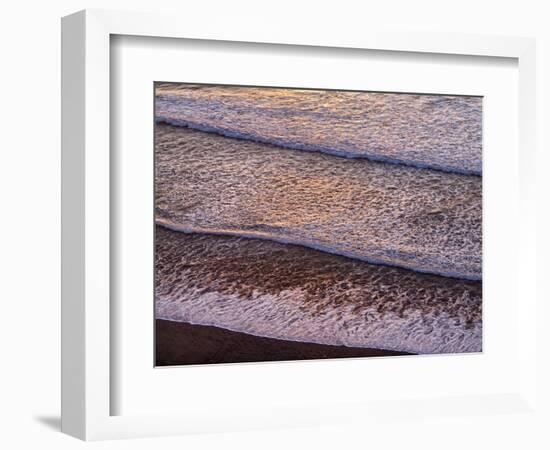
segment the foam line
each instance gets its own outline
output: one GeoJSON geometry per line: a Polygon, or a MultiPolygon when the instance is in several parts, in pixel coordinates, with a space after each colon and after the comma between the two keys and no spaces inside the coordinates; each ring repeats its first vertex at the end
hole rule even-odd
{"type": "Polygon", "coordinates": [[[273,145],[283,148],[313,152],[317,152],[350,159],[367,159],[373,161],[399,165],[403,165],[423,169],[427,169],[456,174],[482,176],[481,172],[472,170],[449,167],[432,163],[426,164],[416,161],[388,157],[379,155],[374,152],[356,153],[326,146],[304,144],[300,142],[280,139],[272,139],[253,133],[246,133],[237,131],[228,127],[214,126],[187,120],[177,119],[161,115],[157,115],[155,119],[156,123],[161,124],[165,124],[178,127],[190,128],[209,133],[214,133],[222,136],[273,145]]]}
{"type": "Polygon", "coordinates": [[[160,218],[156,218],[155,223],[168,229],[189,234],[195,233],[226,236],[231,236],[267,240],[283,244],[288,244],[297,245],[328,253],[363,261],[372,264],[403,268],[420,273],[427,273],[452,278],[474,281],[479,281],[483,278],[481,276],[471,275],[447,271],[433,271],[417,267],[413,265],[401,264],[393,261],[389,262],[377,258],[367,257],[350,252],[343,251],[329,246],[307,241],[280,237],[268,232],[256,231],[248,231],[214,228],[209,228],[177,224],[165,219],[160,218]]]}

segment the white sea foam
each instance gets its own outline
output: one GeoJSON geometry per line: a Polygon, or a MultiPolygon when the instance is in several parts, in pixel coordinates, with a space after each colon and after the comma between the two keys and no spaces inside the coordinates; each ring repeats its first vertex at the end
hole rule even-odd
{"type": "Polygon", "coordinates": [[[373,348],[418,353],[478,352],[482,350],[481,283],[420,274],[400,269],[369,264],[305,249],[252,239],[194,234],[175,233],[159,228],[157,232],[157,267],[156,318],[218,327],[264,337],[332,345],[373,348]]]}
{"type": "Polygon", "coordinates": [[[156,218],[155,223],[174,231],[190,234],[197,233],[226,236],[232,236],[267,240],[284,244],[289,244],[298,245],[333,254],[347,257],[367,262],[373,264],[385,265],[413,270],[422,273],[428,273],[448,277],[469,280],[481,280],[480,276],[476,275],[466,274],[462,272],[439,271],[435,268],[431,268],[427,269],[418,265],[402,263],[395,258],[390,261],[386,258],[378,258],[359,252],[348,252],[337,245],[331,245],[320,243],[314,240],[310,240],[306,238],[302,240],[268,231],[248,231],[240,229],[223,229],[208,227],[204,227],[175,223],[163,218],[156,218]]]}
{"type": "MultiPolygon", "coordinates": [[[[445,166],[432,162],[423,162],[419,160],[408,159],[385,155],[373,150],[365,149],[361,152],[350,151],[343,148],[332,148],[326,145],[314,145],[287,139],[275,139],[251,133],[239,132],[234,129],[220,126],[214,126],[162,116],[156,116],[156,123],[190,128],[206,132],[215,133],[224,136],[275,145],[289,149],[323,153],[331,155],[353,159],[368,159],[373,161],[384,162],[392,164],[399,164],[414,167],[468,175],[480,175],[480,171],[453,166],[445,166]]],[[[402,153],[412,153],[406,151],[402,153]]]]}
{"type": "Polygon", "coordinates": [[[460,278],[481,280],[481,178],[363,160],[351,160],[308,152],[291,152],[274,146],[224,137],[189,129],[158,124],[156,138],[156,221],[175,230],[238,235],[298,244],[367,261],[460,278]]]}
{"type": "Polygon", "coordinates": [[[260,295],[247,302],[237,295],[219,294],[215,292],[202,294],[190,291],[176,301],[161,296],[156,304],[156,318],[200,325],[213,326],[263,337],[338,346],[371,348],[425,354],[481,352],[482,322],[477,322],[469,328],[465,328],[462,322],[446,314],[435,316],[418,311],[406,316],[390,314],[368,321],[365,316],[375,317],[375,309],[365,309],[362,315],[353,312],[354,306],[348,305],[328,311],[322,316],[316,316],[305,309],[300,303],[304,299],[299,290],[281,291],[278,295],[260,295]]]}
{"type": "Polygon", "coordinates": [[[467,97],[358,92],[258,88],[227,86],[201,86],[169,83],[157,86],[156,107],[156,120],[177,126],[184,126],[237,138],[275,144],[286,148],[321,152],[351,158],[362,158],[466,174],[481,174],[481,98],[467,97]]]}

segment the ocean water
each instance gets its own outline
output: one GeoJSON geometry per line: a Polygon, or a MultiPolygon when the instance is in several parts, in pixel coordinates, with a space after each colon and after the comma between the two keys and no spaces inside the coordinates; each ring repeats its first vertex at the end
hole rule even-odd
{"type": "Polygon", "coordinates": [[[481,152],[482,112],[482,101],[480,97],[471,97],[290,89],[274,89],[228,86],[206,86],[166,83],[156,85],[156,121],[199,129],[205,131],[297,149],[317,151],[353,158],[366,158],[462,173],[482,174],[481,152]]]}
{"type": "Polygon", "coordinates": [[[481,99],[474,97],[463,97],[206,86],[165,83],[157,85],[155,107],[156,314],[158,318],[215,326],[261,336],[327,344],[377,348],[418,353],[466,352],[481,351],[482,257],[481,99]]]}
{"type": "Polygon", "coordinates": [[[241,237],[175,232],[157,225],[156,253],[157,257],[156,313],[158,318],[219,327],[265,337],[333,345],[373,348],[418,353],[481,352],[482,323],[481,318],[481,283],[420,273],[388,266],[376,265],[298,246],[241,237]]]}
{"type": "Polygon", "coordinates": [[[461,278],[481,279],[481,178],[366,160],[358,160],[317,153],[290,150],[271,145],[216,135],[211,133],[159,124],[156,128],[156,211],[157,223],[181,231],[232,234],[299,244],[368,261],[461,278]]]}

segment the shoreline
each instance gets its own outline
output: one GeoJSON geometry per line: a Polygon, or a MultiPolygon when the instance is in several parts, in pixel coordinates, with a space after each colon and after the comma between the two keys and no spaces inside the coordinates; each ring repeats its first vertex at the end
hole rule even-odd
{"type": "Polygon", "coordinates": [[[351,348],[383,349],[411,353],[455,353],[481,351],[481,282],[460,280],[367,263],[299,246],[264,240],[176,232],[156,225],[156,268],[155,309],[157,318],[184,323],[206,324],[223,329],[284,341],[339,345],[344,344],[351,348]]]}
{"type": "Polygon", "coordinates": [[[160,319],[155,319],[155,345],[156,349],[155,366],[166,366],[275,361],[306,360],[345,358],[414,355],[409,353],[375,349],[328,345],[276,339],[256,336],[212,326],[197,325],[160,319]]]}

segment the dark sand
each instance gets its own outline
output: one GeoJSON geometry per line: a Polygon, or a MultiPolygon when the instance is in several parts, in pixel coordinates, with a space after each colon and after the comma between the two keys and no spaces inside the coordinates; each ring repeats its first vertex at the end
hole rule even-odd
{"type": "Polygon", "coordinates": [[[261,337],[210,326],[206,326],[156,319],[156,365],[160,366],[223,363],[300,360],[325,359],[355,357],[370,357],[408,355],[408,353],[362,348],[356,348],[290,341],[261,337]]]}

